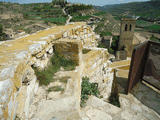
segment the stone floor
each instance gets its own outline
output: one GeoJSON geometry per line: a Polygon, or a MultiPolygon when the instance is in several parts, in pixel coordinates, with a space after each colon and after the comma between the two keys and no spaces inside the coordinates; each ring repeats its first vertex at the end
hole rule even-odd
{"type": "Polygon", "coordinates": [[[30,108],[30,113],[29,120],[69,120],[67,119],[72,120],[79,119],[79,114],[76,107],[76,100],[73,94],[74,86],[74,80],[77,81],[73,78],[75,74],[76,75],[75,71],[62,71],[64,70],[57,72],[54,78],[54,82],[52,82],[47,86],[40,86],[36,95],[30,108]],[[58,88],[54,89],[51,88],[55,88],[55,86],[59,86],[58,88]],[[73,118],[70,118],[71,117],[73,118]]]}
{"type": "Polygon", "coordinates": [[[138,83],[132,91],[131,93],[140,101],[145,105],[154,110],[159,114],[160,114],[160,94],[154,91],[154,90],[142,83],[138,83]]]}

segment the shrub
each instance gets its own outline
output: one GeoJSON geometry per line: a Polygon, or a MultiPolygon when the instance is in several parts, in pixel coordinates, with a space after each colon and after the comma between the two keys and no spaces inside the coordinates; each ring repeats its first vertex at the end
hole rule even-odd
{"type": "Polygon", "coordinates": [[[96,47],[103,48],[107,48],[107,46],[103,43],[100,41],[99,43],[98,41],[98,46],[96,47]]]}
{"type": "Polygon", "coordinates": [[[160,33],[160,25],[156,24],[154,25],[152,25],[144,27],[144,29],[145,29],[151,32],[160,33]]]}
{"type": "Polygon", "coordinates": [[[96,16],[101,16],[106,14],[106,12],[105,11],[102,11],[92,14],[96,16]]]}
{"type": "Polygon", "coordinates": [[[29,16],[29,14],[27,13],[23,13],[23,16],[26,20],[29,16]]]}
{"type": "Polygon", "coordinates": [[[70,14],[77,13],[77,12],[86,10],[93,9],[93,6],[92,5],[88,5],[80,4],[81,5],[77,4],[73,4],[72,6],[66,8],[68,14],[69,13],[70,14]]]}
{"type": "Polygon", "coordinates": [[[50,82],[53,82],[54,79],[53,78],[54,74],[61,68],[59,67],[64,67],[65,70],[71,70],[75,69],[76,64],[75,63],[74,61],[65,59],[63,56],[59,56],[56,52],[55,55],[51,57],[50,61],[50,65],[45,69],[44,70],[40,70],[36,68],[34,68],[35,72],[36,75],[38,80],[39,80],[39,84],[42,85],[49,85],[50,82]]]}
{"type": "Polygon", "coordinates": [[[45,24],[46,23],[50,22],[55,24],[62,25],[66,23],[67,18],[63,17],[59,17],[55,18],[46,18],[41,20],[44,20],[45,24]]]}
{"type": "Polygon", "coordinates": [[[111,48],[110,51],[113,55],[114,52],[115,54],[118,49],[119,36],[113,36],[113,40],[111,44],[111,48]],[[112,52],[112,50],[113,50],[113,51],[112,52]]]}
{"type": "Polygon", "coordinates": [[[100,93],[98,89],[98,83],[91,83],[89,82],[89,78],[88,77],[84,77],[82,78],[81,91],[81,105],[80,103],[81,107],[84,107],[86,102],[88,99],[89,95],[93,95],[97,97],[99,97],[100,93]]]}
{"type": "Polygon", "coordinates": [[[112,48],[108,48],[108,51],[110,54],[114,54],[114,50],[112,48]]]}
{"type": "Polygon", "coordinates": [[[65,0],[52,0],[53,5],[61,5],[59,6],[64,7],[67,3],[67,1],[65,0]]]}
{"type": "Polygon", "coordinates": [[[101,32],[100,35],[101,37],[108,36],[112,36],[112,33],[110,32],[101,32]]]}

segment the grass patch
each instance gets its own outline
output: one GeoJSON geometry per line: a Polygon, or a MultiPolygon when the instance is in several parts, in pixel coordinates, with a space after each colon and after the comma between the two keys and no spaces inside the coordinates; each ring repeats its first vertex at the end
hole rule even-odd
{"type": "Polygon", "coordinates": [[[82,52],[84,54],[86,54],[90,51],[92,50],[89,49],[83,49],[82,52]]]}
{"type": "Polygon", "coordinates": [[[114,16],[114,19],[120,21],[122,19],[118,16],[114,16]]]}
{"type": "Polygon", "coordinates": [[[98,16],[105,15],[107,13],[105,11],[101,11],[96,13],[95,13],[92,15],[98,16]]]}
{"type": "Polygon", "coordinates": [[[65,89],[60,86],[54,86],[52,87],[51,87],[46,91],[50,92],[55,91],[56,92],[60,91],[63,92],[64,90],[65,89]]]}
{"type": "Polygon", "coordinates": [[[64,25],[66,22],[67,18],[65,17],[59,17],[55,18],[45,18],[40,20],[44,20],[46,22],[50,22],[55,24],[64,25]]]}
{"type": "Polygon", "coordinates": [[[107,36],[112,36],[112,34],[113,33],[104,31],[100,33],[101,38],[102,37],[107,36]]]}
{"type": "Polygon", "coordinates": [[[58,80],[63,83],[67,83],[69,78],[71,77],[66,77],[68,76],[64,77],[63,77],[58,80]]]}
{"type": "Polygon", "coordinates": [[[56,72],[59,71],[60,67],[63,67],[66,71],[69,70],[73,70],[75,69],[76,63],[74,61],[66,59],[62,56],[59,56],[56,52],[55,55],[51,57],[50,61],[50,65],[45,69],[44,70],[40,70],[36,68],[34,68],[35,72],[36,75],[38,80],[39,80],[39,84],[42,85],[49,85],[50,82],[53,82],[53,77],[56,72]]]}
{"type": "Polygon", "coordinates": [[[155,25],[157,24],[153,25],[152,25],[144,27],[144,29],[149,30],[147,31],[153,32],[160,33],[160,25],[155,25]]]}
{"type": "Polygon", "coordinates": [[[85,106],[86,102],[88,99],[90,95],[95,95],[93,96],[99,97],[100,93],[98,89],[98,83],[91,83],[89,82],[89,78],[88,77],[84,77],[82,78],[81,91],[81,101],[80,106],[83,107],[85,106]]]}

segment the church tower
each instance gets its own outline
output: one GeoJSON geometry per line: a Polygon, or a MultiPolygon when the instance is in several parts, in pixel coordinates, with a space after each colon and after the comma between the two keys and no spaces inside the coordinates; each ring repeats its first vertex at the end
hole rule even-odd
{"type": "Polygon", "coordinates": [[[133,48],[133,42],[134,32],[136,21],[136,19],[132,18],[122,18],[121,21],[120,36],[119,44],[118,45],[118,49],[119,51],[124,50],[126,51],[128,57],[131,57],[132,52],[133,48]]]}

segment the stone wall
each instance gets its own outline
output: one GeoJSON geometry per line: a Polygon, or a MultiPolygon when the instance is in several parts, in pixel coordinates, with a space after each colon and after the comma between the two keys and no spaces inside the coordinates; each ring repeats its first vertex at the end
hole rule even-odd
{"type": "Polygon", "coordinates": [[[78,62],[80,49],[83,45],[78,46],[76,42],[74,43],[75,40],[80,41],[84,46],[88,46],[88,45],[93,47],[97,45],[96,39],[96,35],[89,26],[84,23],[75,23],[64,26],[60,26],[54,27],[29,35],[22,37],[12,41],[7,41],[0,44],[0,119],[3,120],[9,119],[12,120],[15,118],[16,114],[19,116],[23,116],[22,119],[27,119],[30,104],[31,104],[33,97],[36,92],[38,88],[38,83],[35,75],[32,66],[42,69],[46,67],[49,61],[49,59],[54,53],[54,46],[57,51],[61,51],[64,56],[69,56],[78,62]],[[69,46],[73,49],[68,49],[67,54],[64,47],[69,46]],[[70,39],[75,39],[73,41],[70,39]],[[56,42],[59,41],[59,43],[56,42]]]}
{"type": "Polygon", "coordinates": [[[78,54],[82,54],[82,42],[80,40],[74,39],[68,39],[64,38],[66,39],[61,39],[55,42],[54,44],[54,48],[55,52],[56,52],[60,55],[66,58],[66,59],[70,59],[74,61],[78,66],[80,61],[79,57],[80,55],[78,54]]]}
{"type": "Polygon", "coordinates": [[[64,26],[60,26],[54,27],[29,35],[11,41],[7,41],[0,44],[0,120],[13,120],[16,116],[16,115],[21,117],[21,119],[28,119],[29,113],[29,109],[34,97],[34,94],[37,92],[39,85],[33,69],[35,67],[40,69],[44,69],[48,65],[50,58],[55,52],[59,52],[63,57],[74,60],[77,64],[76,72],[75,77],[75,83],[72,96],[76,102],[74,108],[79,109],[80,104],[81,84],[81,78],[84,76],[88,76],[92,82],[102,83],[100,87],[101,93],[107,98],[110,92],[113,78],[113,74],[112,70],[107,67],[109,63],[107,62],[108,58],[108,52],[104,49],[100,49],[96,48],[97,42],[99,37],[93,31],[91,27],[82,22],[83,23],[75,23],[64,26]],[[82,56],[82,51],[83,47],[89,48],[92,50],[87,54],[82,56]],[[108,88],[104,90],[105,86],[109,86],[108,88]]]}
{"type": "Polygon", "coordinates": [[[83,66],[84,64],[83,76],[85,76],[89,77],[90,81],[90,82],[94,82],[98,83],[101,96],[102,94],[103,96],[103,98],[107,100],[109,98],[111,91],[113,79],[113,70],[109,68],[110,62],[108,61],[109,57],[109,53],[108,53],[107,49],[99,48],[90,48],[90,51],[88,53],[84,54],[83,55],[83,66]]]}

